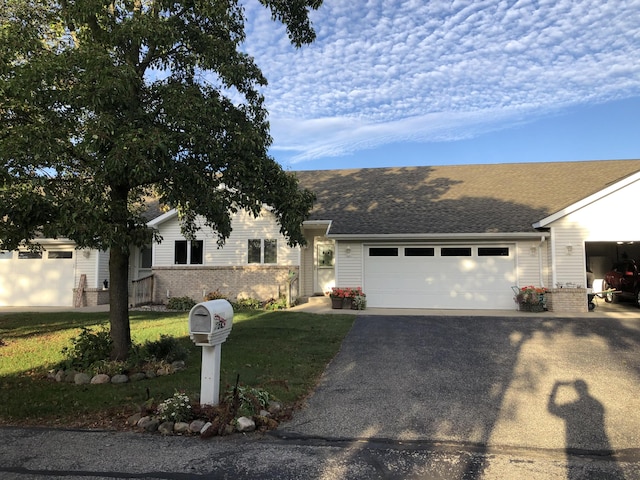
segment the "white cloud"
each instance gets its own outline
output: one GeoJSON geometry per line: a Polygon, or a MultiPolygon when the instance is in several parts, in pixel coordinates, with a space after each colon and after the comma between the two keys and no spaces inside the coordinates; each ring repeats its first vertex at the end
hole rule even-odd
{"type": "Polygon", "coordinates": [[[640,4],[636,2],[589,0],[575,2],[568,0],[538,0],[510,2],[500,0],[410,1],[374,0],[329,0],[312,16],[318,36],[316,43],[297,50],[289,45],[284,29],[271,21],[269,15],[255,0],[247,1],[247,17],[251,22],[246,46],[270,82],[265,92],[274,140],[274,151],[297,152],[296,160],[333,156],[399,140],[436,141],[465,138],[572,105],[603,102],[640,94],[640,4]]]}

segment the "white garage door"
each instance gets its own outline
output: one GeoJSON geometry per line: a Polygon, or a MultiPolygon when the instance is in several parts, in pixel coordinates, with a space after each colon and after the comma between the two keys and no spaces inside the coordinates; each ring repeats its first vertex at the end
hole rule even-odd
{"type": "Polygon", "coordinates": [[[0,306],[72,306],[73,300],[75,251],[62,249],[58,250],[51,249],[40,252],[29,252],[25,251],[17,252],[0,251],[0,306]]]}
{"type": "Polygon", "coordinates": [[[516,284],[515,245],[495,245],[483,246],[461,245],[450,246],[408,245],[365,245],[364,278],[364,288],[367,295],[367,304],[371,307],[407,308],[474,309],[515,309],[511,287],[516,284]]]}

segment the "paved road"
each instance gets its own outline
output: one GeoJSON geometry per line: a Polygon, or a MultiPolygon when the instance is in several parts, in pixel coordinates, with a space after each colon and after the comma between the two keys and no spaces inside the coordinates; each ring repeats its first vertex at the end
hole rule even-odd
{"type": "Polygon", "coordinates": [[[360,316],[309,402],[308,407],[271,435],[202,440],[195,438],[122,433],[10,429],[0,429],[0,477],[23,480],[61,477],[66,479],[131,478],[170,479],[199,478],[330,479],[490,479],[513,478],[540,479],[640,479],[640,347],[640,319],[440,317],[360,316]]]}

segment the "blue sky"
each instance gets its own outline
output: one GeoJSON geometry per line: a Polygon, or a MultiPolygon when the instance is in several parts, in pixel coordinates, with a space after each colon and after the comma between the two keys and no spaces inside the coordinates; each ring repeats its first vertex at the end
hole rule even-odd
{"type": "Polygon", "coordinates": [[[271,153],[287,169],[298,170],[403,165],[427,165],[640,158],[640,0],[527,1],[477,0],[328,0],[311,16],[318,35],[316,42],[297,50],[289,45],[284,28],[271,21],[268,12],[254,0],[245,1],[248,24],[245,48],[255,59],[270,83],[264,90],[274,140],[271,153]]]}

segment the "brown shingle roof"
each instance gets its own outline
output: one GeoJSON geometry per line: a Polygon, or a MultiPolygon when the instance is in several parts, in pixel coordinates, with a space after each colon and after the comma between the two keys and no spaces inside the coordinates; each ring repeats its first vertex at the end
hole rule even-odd
{"type": "Polygon", "coordinates": [[[310,220],[332,220],[331,234],[405,234],[533,232],[532,224],[640,170],[640,160],[611,160],[605,161],[538,163],[377,168],[296,172],[302,186],[316,192],[317,199],[310,220]]]}

